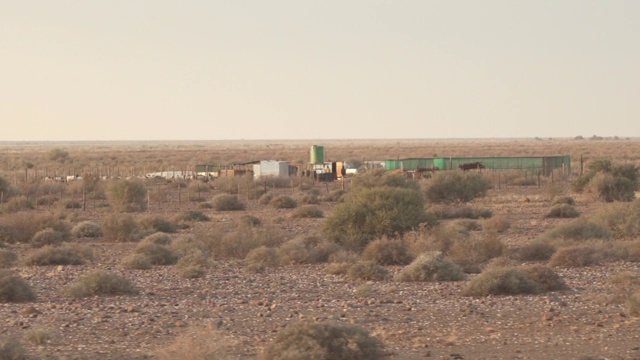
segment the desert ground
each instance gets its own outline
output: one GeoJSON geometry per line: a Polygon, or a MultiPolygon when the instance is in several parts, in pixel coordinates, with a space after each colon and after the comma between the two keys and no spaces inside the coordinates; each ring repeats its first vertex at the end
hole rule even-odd
{"type": "MultiPolygon", "coordinates": [[[[90,248],[93,255],[80,265],[27,266],[26,260],[37,250],[29,241],[8,241],[6,236],[1,248],[17,256],[5,269],[26,280],[37,297],[33,301],[0,303],[0,340],[21,344],[27,359],[158,359],[171,348],[176,358],[195,359],[208,343],[228,348],[224,359],[257,359],[283,328],[293,321],[337,322],[361,327],[384,343],[384,359],[640,359],[640,320],[621,297],[630,285],[620,285],[620,277],[640,275],[640,262],[622,258],[604,259],[586,266],[552,267],[568,286],[565,290],[513,295],[463,296],[463,289],[479,272],[469,272],[463,281],[405,282],[394,280],[404,265],[383,266],[390,273],[384,280],[362,280],[326,271],[331,262],[281,264],[256,271],[249,270],[242,258],[212,254],[204,275],[197,277],[182,277],[177,265],[155,265],[150,269],[123,268],[122,262],[150,232],[139,224],[154,216],[180,225],[169,237],[207,238],[234,231],[249,215],[261,221],[257,236],[276,238],[275,247],[297,238],[314,235],[323,238],[323,224],[342,203],[323,199],[343,188],[348,195],[355,177],[328,183],[295,181],[266,185],[261,191],[301,199],[307,194],[316,194],[323,217],[294,217],[295,209],[266,206],[247,183],[221,179],[204,182],[197,180],[143,179],[148,192],[146,210],[128,213],[141,228],[136,238],[121,242],[108,236],[69,238],[65,242],[90,248]],[[71,296],[63,290],[84,274],[95,270],[118,274],[130,280],[138,292],[124,295],[71,296]],[[206,205],[220,194],[234,193],[245,207],[238,211],[220,211],[206,205]],[[189,210],[204,213],[209,221],[177,220],[189,210]]],[[[302,165],[308,161],[310,145],[324,144],[328,160],[348,162],[434,156],[522,156],[571,155],[573,175],[542,179],[541,183],[517,181],[524,175],[517,172],[506,172],[499,187],[494,179],[502,174],[484,172],[494,185],[487,193],[464,206],[490,210],[492,217],[506,219],[510,228],[494,234],[484,229],[471,230],[474,240],[494,235],[505,247],[500,259],[511,266],[547,265],[547,261],[525,261],[509,255],[558,226],[576,219],[544,217],[560,197],[572,197],[581,219],[592,217],[613,205],[572,190],[572,183],[580,174],[581,165],[598,159],[640,165],[640,139],[604,139],[594,136],[577,139],[369,140],[150,142],[0,143],[0,174],[16,197],[22,195],[32,199],[33,208],[10,212],[8,195],[0,216],[0,225],[16,217],[31,219],[51,215],[72,227],[86,220],[101,225],[116,212],[104,193],[112,180],[102,180],[91,193],[81,181],[58,184],[44,183],[44,176],[80,174],[93,171],[130,178],[151,171],[192,169],[196,164],[227,164],[272,158],[302,165]]],[[[404,235],[406,243],[411,236],[434,237],[427,228],[404,235]]],[[[461,219],[440,219],[440,229],[461,219]]],[[[639,239],[628,237],[614,241],[630,244],[639,239]]],[[[490,261],[477,264],[481,272],[492,265],[490,261]]],[[[432,179],[421,179],[421,187],[432,179]]],[[[475,219],[482,226],[485,220],[475,219]]]]}

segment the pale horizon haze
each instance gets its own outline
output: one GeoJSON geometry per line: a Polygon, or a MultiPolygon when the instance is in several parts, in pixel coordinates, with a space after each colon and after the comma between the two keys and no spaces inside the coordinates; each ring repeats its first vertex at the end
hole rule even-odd
{"type": "Polygon", "coordinates": [[[640,1],[602,0],[379,1],[374,0],[334,1],[275,0],[269,1],[121,1],[2,1],[0,15],[0,141],[213,140],[312,139],[508,138],[598,136],[640,137],[640,1]]]}

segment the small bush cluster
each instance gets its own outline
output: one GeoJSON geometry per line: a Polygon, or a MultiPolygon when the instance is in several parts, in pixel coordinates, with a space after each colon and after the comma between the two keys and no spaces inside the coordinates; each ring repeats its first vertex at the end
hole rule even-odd
{"type": "Polygon", "coordinates": [[[313,264],[325,262],[328,260],[331,255],[339,249],[337,245],[317,236],[299,236],[282,244],[278,248],[278,254],[280,261],[283,265],[298,264],[313,264]]]}
{"type": "Polygon", "coordinates": [[[180,215],[176,218],[178,221],[197,222],[203,222],[210,221],[210,218],[204,212],[197,210],[188,210],[180,215]]]}
{"type": "Polygon", "coordinates": [[[270,248],[265,246],[262,246],[251,250],[247,255],[244,260],[244,268],[251,272],[261,272],[268,268],[278,266],[280,261],[278,253],[274,248],[270,248]]]}
{"type": "Polygon", "coordinates": [[[580,216],[580,212],[572,206],[567,204],[561,204],[553,207],[545,216],[545,218],[575,218],[580,216]]]}
{"type": "Polygon", "coordinates": [[[55,247],[48,245],[30,254],[25,260],[26,265],[44,266],[53,265],[80,265],[84,264],[86,259],[92,258],[92,252],[91,248],[78,245],[67,245],[59,247],[55,247]]]}
{"type": "Polygon", "coordinates": [[[228,194],[222,194],[213,198],[212,203],[214,209],[218,211],[240,211],[245,209],[245,205],[239,200],[237,196],[228,194]]]}
{"type": "Polygon", "coordinates": [[[442,252],[433,252],[423,254],[419,256],[399,273],[396,279],[403,282],[419,281],[423,282],[434,281],[457,281],[464,280],[465,276],[461,268],[450,260],[442,252]]]}
{"type": "Polygon", "coordinates": [[[134,250],[134,253],[143,255],[148,258],[152,265],[171,265],[175,264],[178,260],[178,255],[173,252],[169,247],[155,243],[151,242],[140,242],[134,250]]]}
{"type": "Polygon", "coordinates": [[[600,255],[595,247],[590,245],[578,245],[574,246],[563,247],[556,251],[549,261],[549,265],[555,267],[571,268],[574,267],[585,267],[598,264],[600,260],[600,255]]]}
{"type": "Polygon", "coordinates": [[[119,212],[138,212],[146,210],[147,206],[147,190],[145,186],[141,181],[135,180],[118,180],[111,184],[108,190],[107,196],[113,209],[119,212]]]}
{"type": "Polygon", "coordinates": [[[542,292],[564,289],[566,286],[561,278],[551,269],[542,267],[522,268],[513,267],[511,268],[489,268],[479,275],[473,278],[463,290],[463,296],[470,296],[507,295],[528,294],[534,294],[542,292]]]}
{"type": "Polygon", "coordinates": [[[378,281],[387,279],[390,275],[389,271],[383,267],[372,261],[359,261],[350,266],[347,271],[346,274],[349,278],[357,280],[378,281]]]}
{"type": "Polygon", "coordinates": [[[68,296],[79,298],[91,296],[104,295],[123,295],[136,294],[137,290],[131,281],[119,275],[111,273],[107,273],[100,271],[94,271],[80,277],[71,284],[63,289],[63,293],[68,296]]]}
{"type": "Polygon", "coordinates": [[[11,267],[14,264],[17,259],[17,255],[14,253],[8,250],[4,249],[0,249],[0,269],[5,268],[11,267]]]}
{"type": "Polygon", "coordinates": [[[0,270],[0,303],[25,302],[34,301],[36,297],[29,284],[23,279],[17,276],[12,272],[7,270],[0,270]]]}
{"type": "Polygon", "coordinates": [[[434,205],[428,210],[428,214],[432,215],[439,219],[458,219],[462,218],[469,219],[487,219],[492,217],[494,215],[490,209],[482,208],[474,208],[470,206],[438,205],[434,205]]]}
{"type": "Polygon", "coordinates": [[[550,259],[556,251],[556,246],[551,243],[551,242],[539,239],[537,239],[532,242],[521,247],[515,251],[514,257],[519,260],[524,261],[546,261],[550,259]]]}
{"type": "Polygon", "coordinates": [[[608,228],[592,221],[582,219],[578,219],[568,223],[564,223],[557,226],[545,234],[545,236],[551,239],[580,240],[597,239],[609,239],[612,235],[608,228]]]}
{"type": "Polygon", "coordinates": [[[140,225],[143,229],[157,232],[168,233],[173,233],[177,232],[177,225],[176,223],[165,218],[160,216],[147,216],[140,220],[140,225]]]}
{"type": "Polygon", "coordinates": [[[272,199],[269,203],[269,205],[275,208],[280,209],[289,209],[296,208],[298,205],[296,201],[291,197],[286,195],[281,195],[272,199]]]}
{"type": "Polygon", "coordinates": [[[33,202],[25,196],[21,195],[20,196],[16,196],[9,199],[3,206],[3,211],[6,213],[13,213],[35,209],[34,208],[33,202]]]}
{"type": "Polygon", "coordinates": [[[56,245],[60,244],[63,240],[63,234],[53,229],[49,228],[40,231],[35,234],[30,241],[30,245],[35,248],[38,248],[47,245],[56,245]]]}
{"type": "Polygon", "coordinates": [[[493,232],[502,233],[508,230],[511,226],[511,222],[506,217],[502,216],[494,216],[487,219],[482,220],[482,228],[487,231],[493,232]]]}
{"type": "Polygon", "coordinates": [[[638,189],[638,180],[640,177],[640,168],[633,164],[614,164],[611,160],[603,159],[596,159],[588,164],[588,171],[573,182],[573,187],[576,192],[581,192],[586,191],[592,194],[599,199],[606,202],[619,201],[632,201],[635,197],[635,193],[638,189]]]}
{"type": "Polygon", "coordinates": [[[135,221],[132,216],[128,215],[113,214],[107,217],[104,222],[103,227],[104,236],[106,241],[115,242],[126,242],[136,240],[136,234],[138,230],[138,225],[135,221]]]}
{"type": "Polygon", "coordinates": [[[21,342],[16,339],[8,339],[0,340],[0,360],[27,360],[27,354],[25,349],[22,345],[21,342]]]}
{"type": "Polygon", "coordinates": [[[564,204],[574,206],[575,204],[575,199],[572,197],[568,196],[564,196],[562,197],[558,197],[554,199],[553,204],[556,205],[560,205],[564,204]]]}
{"type": "Polygon", "coordinates": [[[304,205],[299,207],[292,212],[291,217],[296,218],[322,218],[324,215],[323,211],[317,206],[313,205],[304,205]]]}
{"type": "Polygon", "coordinates": [[[91,221],[84,221],[79,223],[72,228],[71,233],[75,238],[97,238],[103,236],[102,227],[98,224],[91,221]]]}
{"type": "Polygon", "coordinates": [[[292,360],[315,359],[350,360],[376,360],[383,358],[383,345],[381,341],[372,336],[366,331],[354,325],[334,323],[321,323],[306,321],[292,323],[278,333],[275,339],[265,349],[262,355],[262,360],[292,360]]]}
{"type": "Polygon", "coordinates": [[[424,190],[427,200],[437,203],[445,203],[468,202],[478,197],[484,196],[491,187],[491,183],[489,179],[482,175],[477,173],[465,173],[458,171],[446,171],[435,174],[424,190]]]}
{"type": "Polygon", "coordinates": [[[201,233],[198,237],[204,240],[214,257],[221,259],[244,259],[251,250],[260,246],[275,247],[279,246],[284,241],[276,228],[269,226],[262,226],[258,227],[241,223],[234,228],[228,231],[206,232],[201,233]]]}
{"type": "Polygon", "coordinates": [[[63,234],[63,239],[67,240],[70,236],[69,224],[61,220],[60,218],[50,214],[24,213],[7,214],[0,217],[0,241],[7,243],[12,243],[16,242],[25,243],[30,241],[36,233],[42,230],[50,228],[63,234]]]}
{"type": "Polygon", "coordinates": [[[486,236],[481,238],[472,238],[456,240],[446,254],[453,262],[462,267],[463,270],[468,273],[478,273],[481,271],[480,266],[486,263],[492,259],[501,256],[506,246],[496,236],[486,236]]]}
{"type": "Polygon", "coordinates": [[[367,245],[363,252],[362,259],[373,261],[381,265],[407,265],[413,260],[413,256],[409,252],[409,250],[406,244],[399,240],[391,240],[386,238],[384,238],[373,241],[367,245]]]}

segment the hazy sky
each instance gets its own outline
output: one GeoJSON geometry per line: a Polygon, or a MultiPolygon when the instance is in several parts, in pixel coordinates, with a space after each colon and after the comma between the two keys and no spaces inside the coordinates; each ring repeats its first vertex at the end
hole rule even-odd
{"type": "Polygon", "coordinates": [[[7,0],[0,3],[0,140],[198,140],[241,139],[441,138],[619,136],[640,137],[640,0],[543,0],[391,1],[361,0],[177,1],[7,0]]]}

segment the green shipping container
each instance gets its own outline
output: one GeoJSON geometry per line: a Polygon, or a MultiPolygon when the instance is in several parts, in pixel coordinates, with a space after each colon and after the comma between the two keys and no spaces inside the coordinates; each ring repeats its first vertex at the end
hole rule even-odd
{"type": "Polygon", "coordinates": [[[319,145],[312,145],[310,149],[310,164],[322,164],[325,162],[324,155],[324,147],[319,145]]]}

